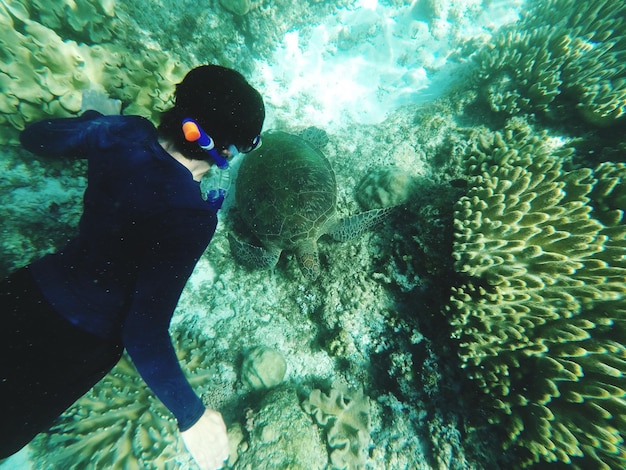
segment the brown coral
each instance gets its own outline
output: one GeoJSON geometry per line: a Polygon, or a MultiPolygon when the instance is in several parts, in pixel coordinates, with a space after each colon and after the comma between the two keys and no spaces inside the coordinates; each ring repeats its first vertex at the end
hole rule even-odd
{"type": "Polygon", "coordinates": [[[624,171],[621,165],[606,163],[595,169],[585,168],[566,170],[564,165],[572,150],[544,134],[537,135],[527,128],[510,126],[503,134],[496,133],[476,145],[468,162],[471,190],[456,204],[457,239],[455,245],[456,269],[467,276],[467,282],[454,288],[451,303],[454,336],[458,338],[462,362],[493,406],[492,422],[502,423],[508,429],[505,445],[527,450],[522,464],[561,461],[578,467],[621,468],[626,461],[623,436],[626,431],[626,327],[626,230],[620,209],[614,206],[624,197],[624,188],[618,177],[624,171]]]}
{"type": "Polygon", "coordinates": [[[333,468],[350,470],[364,468],[370,437],[370,407],[369,398],[363,394],[363,389],[350,391],[345,387],[339,386],[332,389],[329,395],[324,394],[318,389],[312,391],[308,399],[303,404],[304,409],[313,416],[316,422],[326,428],[328,444],[332,450],[330,457],[333,468]]]}
{"type": "MultiPolygon", "coordinates": [[[[61,416],[49,433],[40,434],[31,445],[35,450],[39,468],[45,469],[72,468],[103,468],[179,469],[181,461],[189,458],[179,437],[176,421],[145,384],[128,358],[124,357],[105,378],[61,416]]],[[[205,340],[194,333],[185,333],[178,331],[173,334],[179,357],[191,384],[197,390],[203,390],[210,383],[213,372],[209,356],[201,353],[209,348],[205,340]]]]}
{"type": "MultiPolygon", "coordinates": [[[[81,110],[82,91],[92,88],[106,93],[124,102],[124,113],[141,115],[157,122],[160,113],[170,105],[175,85],[185,75],[182,66],[167,54],[157,50],[146,49],[140,52],[133,52],[123,45],[110,43],[90,46],[86,44],[64,39],[57,31],[35,20],[36,8],[31,12],[19,3],[9,4],[2,2],[0,8],[0,82],[3,92],[0,96],[0,124],[7,123],[11,126],[0,126],[0,143],[18,143],[17,134],[28,123],[49,117],[65,117],[75,115],[81,110]]],[[[75,15],[86,13],[80,8],[75,15]]],[[[50,22],[52,17],[45,16],[50,22]]]]}
{"type": "Polygon", "coordinates": [[[496,36],[493,42],[485,46],[476,56],[479,67],[478,79],[485,98],[493,110],[511,115],[521,112],[537,112],[558,119],[575,108],[588,123],[601,126],[611,125],[626,116],[626,66],[623,57],[626,52],[626,23],[622,20],[626,14],[626,4],[609,0],[548,0],[531,4],[520,23],[505,29],[496,36]]]}

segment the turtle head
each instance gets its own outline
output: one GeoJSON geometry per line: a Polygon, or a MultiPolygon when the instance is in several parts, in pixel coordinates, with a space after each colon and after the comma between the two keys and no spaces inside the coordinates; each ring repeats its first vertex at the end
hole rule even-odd
{"type": "Polygon", "coordinates": [[[311,280],[315,280],[319,276],[320,272],[320,266],[319,259],[316,253],[303,253],[298,255],[298,259],[301,271],[306,278],[311,280]]]}
{"type": "Polygon", "coordinates": [[[301,271],[306,278],[310,280],[314,280],[320,275],[320,262],[316,244],[313,240],[308,240],[301,245],[297,247],[297,258],[301,271]]]}

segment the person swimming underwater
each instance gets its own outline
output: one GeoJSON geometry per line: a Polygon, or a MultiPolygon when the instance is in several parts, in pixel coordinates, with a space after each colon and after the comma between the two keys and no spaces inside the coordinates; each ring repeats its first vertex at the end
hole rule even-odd
{"type": "MultiPolygon", "coordinates": [[[[237,151],[249,151],[257,144],[266,113],[261,95],[236,71],[215,65],[205,65],[192,69],[176,88],[174,106],[163,114],[158,130],[146,119],[136,116],[105,115],[90,109],[78,117],[46,120],[29,125],[19,136],[25,149],[47,158],[80,158],[88,160],[88,180],[78,235],[62,249],[18,270],[0,283],[0,304],[3,313],[0,340],[0,458],[8,457],[26,445],[37,433],[47,430],[55,419],[112,369],[126,349],[143,380],[176,418],[185,445],[202,470],[220,468],[229,455],[226,427],[219,411],[207,409],[186,380],[179,364],[167,329],[183,287],[215,231],[220,198],[202,198],[199,181],[212,166],[226,162],[237,151]],[[211,142],[190,140],[182,128],[190,119],[211,142]]],[[[120,106],[105,99],[106,111],[114,113],[120,106]]],[[[98,108],[98,96],[86,97],[86,103],[98,108]]]]}

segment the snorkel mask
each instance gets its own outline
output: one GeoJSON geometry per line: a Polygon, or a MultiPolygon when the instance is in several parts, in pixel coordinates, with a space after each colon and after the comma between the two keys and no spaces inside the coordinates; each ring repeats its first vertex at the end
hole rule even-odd
{"type": "MultiPolygon", "coordinates": [[[[208,180],[206,196],[208,203],[217,210],[221,207],[230,184],[230,170],[227,157],[221,155],[216,148],[213,140],[199,125],[196,121],[190,118],[184,118],[182,121],[182,129],[186,140],[190,142],[197,142],[200,147],[208,153],[212,161],[216,164],[216,168],[211,168],[211,172],[208,180]]],[[[257,148],[261,145],[261,138],[259,134],[249,146],[240,151],[235,145],[230,145],[228,149],[231,159],[241,153],[247,153],[257,148]]]]}
{"type": "Polygon", "coordinates": [[[182,122],[182,129],[186,140],[190,142],[197,142],[200,147],[208,153],[211,159],[215,164],[217,168],[212,169],[206,185],[206,199],[210,206],[216,211],[220,209],[222,205],[227,191],[230,185],[230,170],[228,160],[217,151],[213,139],[207,134],[203,130],[196,121],[190,118],[185,118],[182,122]]]}

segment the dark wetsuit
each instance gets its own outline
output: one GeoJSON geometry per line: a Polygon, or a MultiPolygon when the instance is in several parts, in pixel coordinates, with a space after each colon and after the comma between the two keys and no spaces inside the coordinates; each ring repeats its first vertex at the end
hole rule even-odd
{"type": "Polygon", "coordinates": [[[126,348],[141,376],[177,419],[181,430],[187,429],[199,419],[205,408],[184,377],[171,343],[168,327],[181,292],[196,263],[213,236],[217,221],[216,214],[202,198],[199,186],[188,170],[166,152],[158,143],[156,129],[145,119],[133,116],[103,116],[95,112],[88,112],[78,118],[41,121],[30,126],[20,135],[23,146],[36,154],[49,157],[88,159],[88,181],[78,235],[62,251],[45,257],[18,271],[0,284],[0,314],[3,318],[0,339],[0,458],[17,451],[108,372],[126,348]]]}

